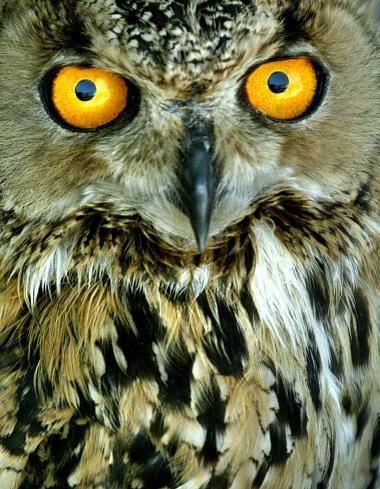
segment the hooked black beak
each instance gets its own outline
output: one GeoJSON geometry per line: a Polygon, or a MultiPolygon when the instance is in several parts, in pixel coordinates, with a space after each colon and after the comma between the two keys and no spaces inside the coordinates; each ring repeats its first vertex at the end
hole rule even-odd
{"type": "Polygon", "coordinates": [[[183,165],[181,169],[182,191],[183,204],[191,223],[197,241],[199,252],[205,248],[208,237],[214,197],[215,179],[212,157],[213,141],[212,129],[204,121],[195,119],[188,124],[184,142],[183,165]]]}

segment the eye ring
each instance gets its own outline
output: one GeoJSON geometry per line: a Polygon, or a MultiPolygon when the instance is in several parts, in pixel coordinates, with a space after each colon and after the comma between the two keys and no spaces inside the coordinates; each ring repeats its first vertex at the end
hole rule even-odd
{"type": "Polygon", "coordinates": [[[40,83],[39,88],[40,97],[45,109],[52,120],[68,130],[74,132],[96,132],[121,123],[125,124],[131,122],[138,112],[140,97],[138,88],[130,81],[105,69],[97,68],[87,65],[70,65],[56,67],[45,74],[40,83]],[[57,81],[66,72],[70,74],[67,90],[65,84],[61,82],[59,97],[56,99],[57,81]],[[84,107],[90,124],[77,124],[78,115],[84,107]],[[104,75],[106,83],[110,80],[111,90],[109,94],[109,87],[105,86],[102,79],[100,90],[96,80],[104,75]],[[120,101],[124,104],[118,107],[118,101],[112,100],[112,95],[116,94],[116,98],[121,96],[120,101]],[[101,105],[94,104],[96,97],[101,100],[101,105]],[[108,119],[106,114],[102,114],[102,110],[110,110],[108,119]],[[91,111],[94,107],[93,113],[95,117],[94,122],[91,118],[91,111]],[[65,110],[61,110],[61,106],[56,104],[63,102],[65,110]],[[67,116],[71,111],[73,118],[67,116]],[[96,118],[100,113],[100,118],[96,118]]]}
{"type": "MultiPolygon", "coordinates": [[[[273,58],[254,66],[244,75],[241,90],[241,96],[244,106],[254,111],[265,120],[281,124],[292,124],[297,123],[309,117],[318,110],[327,92],[329,81],[329,74],[326,68],[318,61],[308,55],[299,55],[295,57],[285,57],[273,58]],[[291,84],[292,80],[292,76],[288,77],[288,73],[278,68],[283,65],[281,63],[293,63],[300,62],[313,71],[315,79],[315,85],[312,91],[312,97],[309,93],[309,99],[298,113],[294,111],[277,118],[277,114],[270,111],[266,111],[265,107],[256,106],[254,99],[250,98],[247,88],[250,78],[253,75],[259,70],[263,68],[268,70],[271,75],[281,75],[283,78],[282,83],[285,79],[284,74],[291,84]],[[269,70],[273,65],[273,71],[269,70]]],[[[287,91],[280,88],[277,92],[276,89],[270,90],[271,81],[270,76],[266,79],[266,83],[262,83],[261,88],[267,86],[263,89],[273,93],[274,98],[277,94],[281,95],[287,91]]]]}

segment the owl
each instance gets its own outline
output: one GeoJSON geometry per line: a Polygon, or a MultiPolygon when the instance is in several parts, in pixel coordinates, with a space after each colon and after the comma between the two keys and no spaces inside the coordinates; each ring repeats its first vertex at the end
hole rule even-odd
{"type": "Polygon", "coordinates": [[[374,1],[351,0],[0,0],[0,489],[380,489],[380,157],[380,63],[374,1]]]}

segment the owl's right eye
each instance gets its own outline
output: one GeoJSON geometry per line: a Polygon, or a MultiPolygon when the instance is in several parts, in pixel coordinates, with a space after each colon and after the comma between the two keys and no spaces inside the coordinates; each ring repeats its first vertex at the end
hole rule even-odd
{"type": "Polygon", "coordinates": [[[66,66],[54,73],[48,89],[48,104],[60,121],[72,129],[83,130],[92,130],[100,128],[109,124],[118,118],[127,108],[130,97],[128,85],[125,79],[109,71],[98,68],[90,68],[75,66],[66,66]]]}

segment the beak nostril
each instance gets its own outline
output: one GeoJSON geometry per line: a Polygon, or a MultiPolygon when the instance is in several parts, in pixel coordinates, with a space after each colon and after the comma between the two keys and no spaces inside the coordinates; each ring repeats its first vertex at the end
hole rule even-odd
{"type": "Polygon", "coordinates": [[[191,222],[198,245],[199,252],[203,251],[206,245],[209,232],[210,222],[214,200],[215,178],[213,165],[212,144],[212,132],[209,127],[201,120],[190,125],[187,129],[184,141],[184,147],[181,178],[182,186],[182,199],[184,208],[191,222]]]}

